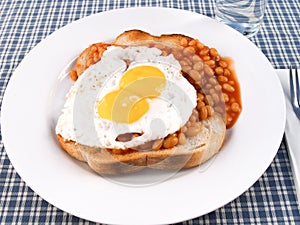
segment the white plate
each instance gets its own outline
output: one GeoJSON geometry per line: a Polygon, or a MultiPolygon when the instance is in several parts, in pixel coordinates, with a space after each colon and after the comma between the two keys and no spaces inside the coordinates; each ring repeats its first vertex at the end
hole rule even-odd
{"type": "Polygon", "coordinates": [[[98,222],[118,224],[160,224],[173,223],[204,215],[228,203],[246,191],[265,171],[275,156],[282,138],[285,121],[285,110],[284,97],[280,83],[271,65],[263,54],[247,39],[235,31],[207,17],[192,12],[163,8],[132,8],[105,12],[81,19],[66,26],[53,33],[34,48],[24,59],[15,71],[8,85],[3,101],[1,118],[3,139],[7,153],[16,170],[27,184],[44,199],[61,209],[79,217],[98,222]],[[60,104],[65,100],[57,97],[66,92],[65,87],[69,82],[58,78],[64,67],[83,49],[93,42],[102,41],[110,41],[123,31],[134,28],[141,29],[153,34],[172,33],[182,33],[197,38],[207,45],[218,49],[221,55],[233,57],[241,86],[243,106],[243,111],[238,122],[230,131],[222,151],[212,160],[197,168],[186,171],[175,177],[161,183],[137,188],[113,183],[90,171],[85,164],[72,159],[60,149],[56,141],[53,129],[55,125],[53,104],[60,104]]]}

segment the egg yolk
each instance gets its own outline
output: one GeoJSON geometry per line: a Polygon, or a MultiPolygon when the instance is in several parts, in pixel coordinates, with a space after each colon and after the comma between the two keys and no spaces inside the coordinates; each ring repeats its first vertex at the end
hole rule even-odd
{"type": "Polygon", "coordinates": [[[99,116],[106,119],[119,123],[126,123],[130,124],[140,119],[144,115],[146,114],[149,109],[148,99],[152,99],[158,97],[166,85],[166,79],[162,71],[156,67],[152,66],[139,66],[133,68],[129,70],[124,74],[120,80],[118,89],[107,94],[98,102],[97,108],[99,116]]]}

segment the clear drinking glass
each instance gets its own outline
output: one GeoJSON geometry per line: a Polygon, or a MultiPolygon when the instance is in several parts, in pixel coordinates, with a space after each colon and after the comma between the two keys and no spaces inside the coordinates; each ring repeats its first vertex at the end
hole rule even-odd
{"type": "Polygon", "coordinates": [[[263,18],[267,2],[267,0],[216,0],[216,4],[215,17],[217,20],[222,22],[230,26],[238,31],[244,35],[248,37],[252,37],[259,31],[263,18]]]}

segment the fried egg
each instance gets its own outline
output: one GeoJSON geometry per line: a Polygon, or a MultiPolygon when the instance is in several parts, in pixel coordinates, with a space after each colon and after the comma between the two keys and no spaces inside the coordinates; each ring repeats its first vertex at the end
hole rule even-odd
{"type": "Polygon", "coordinates": [[[81,144],[94,147],[122,149],[133,148],[150,141],[165,137],[169,134],[173,133],[180,129],[188,120],[193,110],[196,106],[196,89],[181,75],[181,67],[179,63],[172,54],[163,57],[160,49],[141,46],[135,46],[121,47],[111,46],[104,53],[101,60],[89,67],[77,80],[71,88],[66,97],[66,101],[56,127],[56,133],[59,134],[67,140],[72,140],[81,144]],[[118,141],[118,135],[133,133],[140,135],[128,141],[118,141]]]}

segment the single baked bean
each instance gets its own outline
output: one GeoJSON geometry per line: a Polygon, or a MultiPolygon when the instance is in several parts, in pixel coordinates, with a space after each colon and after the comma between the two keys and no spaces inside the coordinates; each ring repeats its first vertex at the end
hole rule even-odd
{"type": "Polygon", "coordinates": [[[206,102],[208,105],[212,105],[213,107],[214,103],[211,95],[206,95],[206,102]]]}
{"type": "Polygon", "coordinates": [[[186,47],[188,48],[190,52],[195,53],[196,51],[195,47],[189,46],[190,47],[186,47]]]}
{"type": "Polygon", "coordinates": [[[226,69],[228,65],[226,61],[222,60],[221,60],[218,62],[219,66],[220,66],[224,69],[225,67],[226,69]]]}
{"type": "Polygon", "coordinates": [[[195,47],[189,46],[187,47],[183,50],[183,54],[186,55],[188,55],[192,53],[195,53],[197,51],[193,48],[195,47]]]}
{"type": "Polygon", "coordinates": [[[191,66],[187,65],[186,66],[182,66],[182,71],[186,73],[188,73],[188,71],[189,71],[193,68],[191,66]]]}
{"type": "Polygon", "coordinates": [[[204,73],[209,76],[215,75],[214,74],[214,73],[213,69],[209,67],[209,66],[205,64],[204,67],[204,73]]]}
{"type": "Polygon", "coordinates": [[[225,72],[224,71],[222,67],[219,67],[215,68],[215,71],[217,75],[221,75],[225,72]]]}
{"type": "Polygon", "coordinates": [[[204,45],[200,42],[198,41],[196,45],[199,50],[202,50],[204,47],[204,45]]]}
{"type": "Polygon", "coordinates": [[[182,66],[186,66],[190,64],[184,59],[182,59],[181,61],[180,59],[180,65],[182,66]]]}
{"type": "Polygon", "coordinates": [[[188,65],[192,67],[193,65],[193,61],[190,60],[189,57],[186,57],[185,60],[187,61],[188,65]]]}
{"type": "Polygon", "coordinates": [[[93,58],[94,62],[98,61],[100,57],[99,56],[98,52],[94,52],[93,54],[93,58]]]}
{"type": "Polygon", "coordinates": [[[211,48],[210,51],[210,55],[214,57],[217,57],[219,55],[217,50],[215,48],[211,48]]]}
{"type": "Polygon", "coordinates": [[[193,55],[192,57],[192,61],[197,62],[202,62],[202,59],[197,55],[193,55]]]}
{"type": "Polygon", "coordinates": [[[216,92],[217,91],[221,91],[222,90],[222,86],[219,84],[218,83],[215,87],[216,92]]]}
{"type": "Polygon", "coordinates": [[[236,102],[235,102],[231,104],[231,110],[234,112],[240,112],[240,107],[238,103],[236,102]]]}
{"type": "Polygon", "coordinates": [[[88,60],[86,64],[87,67],[91,66],[94,62],[93,58],[92,58],[88,59],[88,60]]]}
{"type": "Polygon", "coordinates": [[[207,112],[208,117],[212,116],[214,112],[213,106],[212,108],[210,105],[206,105],[205,108],[206,106],[207,112]]]}
{"type": "Polygon", "coordinates": [[[70,73],[70,78],[74,81],[76,81],[78,78],[77,72],[75,70],[71,70],[70,73]]]}
{"type": "Polygon", "coordinates": [[[178,137],[170,136],[168,136],[163,142],[163,147],[167,149],[171,148],[177,145],[179,140],[178,141],[178,137]]]}
{"type": "Polygon", "coordinates": [[[215,61],[213,60],[209,60],[205,62],[206,64],[212,68],[216,67],[215,66],[215,61]]]}
{"type": "Polygon", "coordinates": [[[220,61],[221,57],[219,56],[217,56],[213,59],[217,62],[220,61]]]}
{"type": "Polygon", "coordinates": [[[224,70],[224,75],[226,76],[230,76],[231,74],[230,70],[226,68],[224,70]]]}
{"type": "Polygon", "coordinates": [[[208,54],[209,52],[209,48],[206,46],[204,46],[199,53],[200,56],[204,56],[208,54]]]}
{"type": "Polygon", "coordinates": [[[152,147],[153,150],[158,150],[162,147],[163,143],[163,139],[158,139],[154,141],[152,147]]]}
{"type": "Polygon", "coordinates": [[[209,61],[211,59],[209,55],[206,55],[202,57],[203,61],[209,61]]]}
{"type": "Polygon", "coordinates": [[[199,119],[202,120],[206,119],[208,114],[207,109],[205,106],[201,106],[203,107],[200,107],[199,114],[199,119]]]}
{"type": "Polygon", "coordinates": [[[227,82],[231,85],[234,85],[234,81],[232,80],[231,80],[227,82]]]}
{"type": "Polygon", "coordinates": [[[227,115],[226,118],[226,125],[229,125],[233,119],[230,115],[227,115]]]}
{"type": "Polygon", "coordinates": [[[186,137],[184,133],[179,133],[178,138],[179,145],[180,144],[182,145],[186,143],[186,137]]]}
{"type": "Polygon", "coordinates": [[[92,51],[90,52],[94,52],[98,51],[97,47],[94,45],[92,45],[90,50],[92,51]]]}
{"type": "Polygon", "coordinates": [[[225,76],[220,75],[220,76],[217,77],[217,78],[219,82],[223,82],[223,83],[228,81],[228,78],[225,76]]]}
{"type": "Polygon", "coordinates": [[[198,71],[194,70],[190,70],[189,72],[189,76],[194,80],[196,81],[200,81],[201,77],[200,73],[198,71]]]}
{"type": "Polygon", "coordinates": [[[224,101],[225,102],[229,102],[229,97],[226,93],[222,93],[224,101]]]}
{"type": "Polygon", "coordinates": [[[197,106],[201,106],[205,105],[205,102],[206,100],[204,96],[203,98],[200,98],[202,99],[197,101],[197,106]]]}
{"type": "Polygon", "coordinates": [[[215,94],[215,89],[212,87],[213,88],[209,89],[209,94],[211,95],[215,94]]]}
{"type": "Polygon", "coordinates": [[[193,65],[193,69],[199,71],[203,69],[203,63],[201,62],[197,62],[193,65]]]}
{"type": "Polygon", "coordinates": [[[224,90],[228,91],[229,92],[234,92],[235,90],[235,88],[229,84],[228,83],[224,83],[222,86],[224,90]]]}
{"type": "Polygon", "coordinates": [[[199,93],[197,93],[197,100],[200,101],[198,100],[203,101],[204,99],[205,98],[203,94],[199,93]]]}
{"type": "Polygon", "coordinates": [[[213,100],[215,104],[219,103],[220,99],[218,94],[214,93],[212,95],[213,100]]]}
{"type": "Polygon", "coordinates": [[[189,127],[186,133],[185,134],[190,137],[195,136],[200,133],[201,129],[201,126],[197,123],[196,122],[195,126],[193,126],[189,127]]]}
{"type": "Polygon", "coordinates": [[[196,44],[196,40],[195,39],[191,39],[193,40],[189,41],[188,45],[191,46],[195,46],[196,44]]]}
{"type": "Polygon", "coordinates": [[[186,38],[182,38],[180,41],[180,45],[184,47],[186,47],[188,44],[188,42],[186,38]]]}
{"type": "Polygon", "coordinates": [[[200,110],[200,108],[206,105],[205,104],[203,101],[198,101],[197,104],[197,110],[201,111],[200,110]]]}
{"type": "Polygon", "coordinates": [[[209,83],[213,85],[213,86],[219,83],[217,82],[215,77],[211,77],[210,79],[209,77],[209,83]]]}

